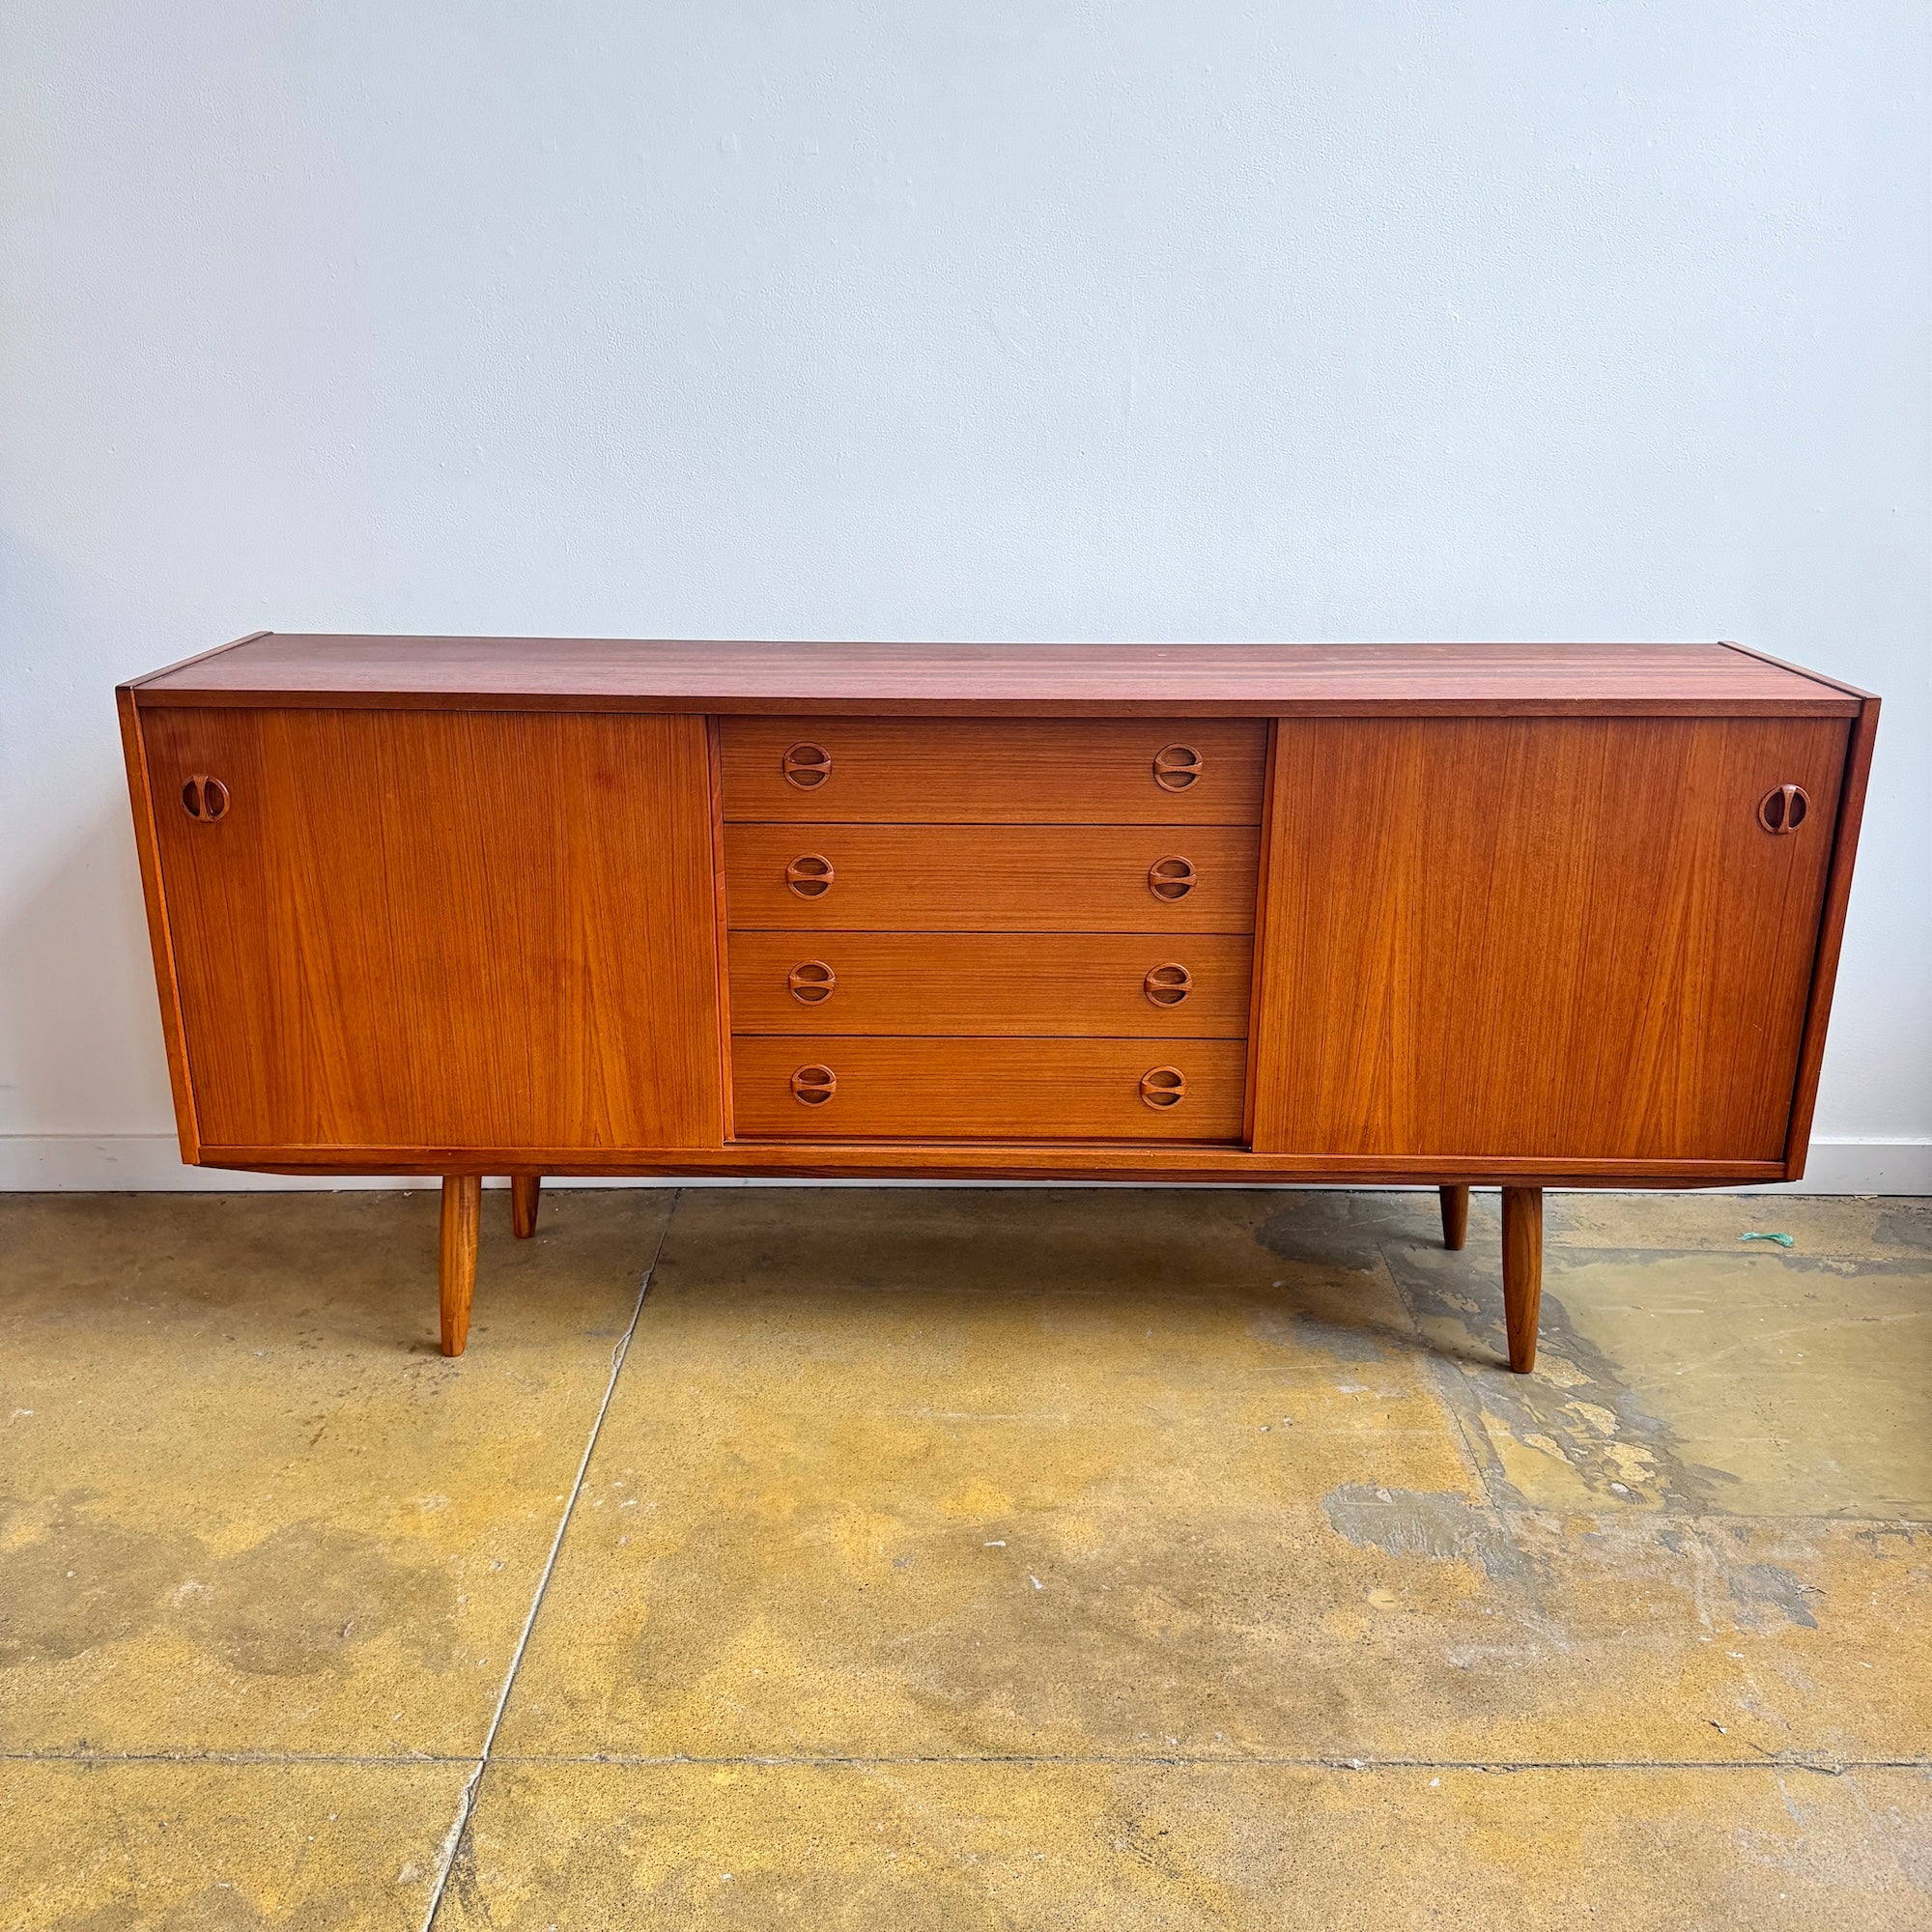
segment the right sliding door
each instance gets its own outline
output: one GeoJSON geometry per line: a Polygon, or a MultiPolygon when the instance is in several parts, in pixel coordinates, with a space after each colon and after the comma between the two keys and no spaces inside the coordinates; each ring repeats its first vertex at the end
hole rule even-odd
{"type": "Polygon", "coordinates": [[[1257,1151],[1343,1156],[1767,1161],[1782,1158],[1848,735],[1844,719],[1608,717],[1390,718],[1283,719],[1276,725],[1256,1012],[1252,1143],[1257,1151]]]}

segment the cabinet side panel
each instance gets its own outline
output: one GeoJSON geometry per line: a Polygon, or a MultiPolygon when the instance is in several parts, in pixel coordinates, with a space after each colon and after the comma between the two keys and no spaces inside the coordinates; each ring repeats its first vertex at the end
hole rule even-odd
{"type": "Polygon", "coordinates": [[[230,807],[214,823],[162,810],[156,819],[195,1103],[204,1140],[222,1147],[698,1148],[722,1141],[717,962],[705,725],[696,716],[186,709],[159,712],[148,724],[149,767],[161,799],[200,771],[222,779],[230,807]]]}
{"type": "Polygon", "coordinates": [[[1805,1168],[1818,1086],[1880,707],[1879,698],[1866,696],[1851,730],[1833,844],[1785,1151],[1787,1179],[1803,1179],[1805,1168]]]}
{"type": "Polygon", "coordinates": [[[1294,1153],[1742,1160],[1781,1160],[1846,742],[1843,721],[1804,719],[1425,719],[1284,721],[1277,726],[1264,971],[1257,1033],[1256,1150],[1294,1153]],[[1757,822],[1759,799],[1783,782],[1805,787],[1812,813],[1800,833],[1772,837],[1757,822]]]}
{"type": "Polygon", "coordinates": [[[144,903],[154,964],[170,1085],[183,1161],[197,1164],[200,1149],[168,919],[156,843],[156,821],[140,717],[132,691],[124,685],[116,694],[144,903]]]}

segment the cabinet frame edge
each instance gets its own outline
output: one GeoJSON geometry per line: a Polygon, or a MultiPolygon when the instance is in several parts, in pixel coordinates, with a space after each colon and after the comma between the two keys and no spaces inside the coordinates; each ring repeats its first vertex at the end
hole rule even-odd
{"type": "Polygon", "coordinates": [[[461,1172],[508,1173],[522,1169],[557,1177],[653,1178],[756,1176],[864,1179],[898,1177],[1083,1183],[1377,1186],[1433,1185],[1698,1188],[1776,1182],[1783,1173],[1776,1160],[1605,1159],[1433,1154],[1403,1156],[1256,1154],[1234,1144],[1179,1144],[1167,1150],[1131,1142],[800,1141],[740,1138],[721,1148],[583,1150],[515,1148],[222,1146],[203,1149],[203,1164],[242,1170],[296,1174],[428,1175],[461,1172]]]}
{"type": "Polygon", "coordinates": [[[1268,718],[1263,745],[1263,785],[1250,963],[1250,992],[1244,1075],[1242,1145],[1252,1152],[1255,1140],[1260,1032],[1264,1010],[1264,982],[1268,957],[1267,938],[1270,924],[1269,871],[1274,840],[1277,742],[1281,720],[1268,718]]]}
{"type": "Polygon", "coordinates": [[[718,1034],[717,1044],[720,1135],[720,1146],[731,1143],[735,1137],[729,960],[729,929],[723,789],[723,753],[721,721],[715,714],[703,718],[706,746],[706,776],[714,914],[713,969],[718,1034]]]}

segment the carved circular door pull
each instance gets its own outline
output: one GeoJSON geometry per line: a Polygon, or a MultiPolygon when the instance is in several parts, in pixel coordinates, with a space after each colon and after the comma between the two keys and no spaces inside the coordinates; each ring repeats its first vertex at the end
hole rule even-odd
{"type": "Polygon", "coordinates": [[[818,788],[828,781],[832,772],[832,755],[826,748],[810,742],[802,742],[790,746],[782,755],[781,766],[784,780],[796,788],[810,790],[818,788]]]}
{"type": "Polygon", "coordinates": [[[1761,800],[1757,810],[1758,821],[1766,831],[1775,835],[1785,835],[1797,831],[1808,815],[1809,796],[1803,787],[1794,783],[1787,783],[1773,789],[1761,800]]]}
{"type": "Polygon", "coordinates": [[[1150,968],[1144,979],[1144,993],[1149,1002],[1162,1009],[1177,1007],[1187,997],[1193,986],[1191,974],[1185,966],[1178,962],[1170,962],[1150,968]]]}
{"type": "Polygon", "coordinates": [[[793,859],[785,867],[785,879],[790,890],[799,896],[810,899],[821,896],[831,888],[836,874],[832,863],[821,854],[806,854],[793,859]]]}
{"type": "Polygon", "coordinates": [[[1181,792],[1195,784],[1203,774],[1204,761],[1198,751],[1184,745],[1171,744],[1156,752],[1152,763],[1154,781],[1169,792],[1181,792]]]}
{"type": "Polygon", "coordinates": [[[1185,1078],[1180,1069],[1171,1065],[1151,1069],[1142,1075],[1140,1081],[1140,1095],[1145,1105],[1156,1110],[1168,1110],[1179,1104],[1185,1094],[1185,1078]]]}
{"type": "Polygon", "coordinates": [[[813,1064],[797,1068],[790,1077],[790,1090],[800,1103],[810,1106],[822,1105],[831,1100],[837,1090],[837,1076],[833,1069],[822,1064],[813,1064]]]}
{"type": "Polygon", "coordinates": [[[1168,902],[1178,901],[1185,896],[1199,881],[1196,869],[1191,861],[1179,856],[1169,856],[1156,861],[1149,869],[1148,878],[1150,891],[1158,899],[1168,902]]]}
{"type": "Polygon", "coordinates": [[[218,820],[228,811],[230,801],[229,790],[220,780],[205,775],[195,775],[187,780],[182,790],[182,803],[188,816],[199,821],[218,820]]]}
{"type": "Polygon", "coordinates": [[[836,988],[837,979],[835,971],[828,963],[818,960],[809,960],[794,966],[787,975],[786,985],[793,997],[808,1006],[819,1005],[828,1000],[836,988]]]}

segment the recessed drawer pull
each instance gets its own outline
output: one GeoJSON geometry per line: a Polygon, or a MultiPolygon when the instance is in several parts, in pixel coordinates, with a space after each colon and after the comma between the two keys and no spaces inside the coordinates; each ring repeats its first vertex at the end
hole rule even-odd
{"type": "Polygon", "coordinates": [[[1156,861],[1149,869],[1148,878],[1150,891],[1156,898],[1166,902],[1174,902],[1185,897],[1199,880],[1194,865],[1184,857],[1169,856],[1156,861]]]}
{"type": "Polygon", "coordinates": [[[823,1105],[832,1099],[837,1090],[837,1075],[830,1066],[822,1064],[814,1064],[798,1067],[790,1076],[790,1090],[800,1103],[810,1106],[823,1105]]]}
{"type": "Polygon", "coordinates": [[[1794,783],[1785,783],[1767,793],[1758,806],[1757,816],[1762,828],[1775,835],[1785,835],[1797,831],[1808,815],[1809,797],[1803,787],[1794,783]]]}
{"type": "Polygon", "coordinates": [[[1179,962],[1170,962],[1150,968],[1145,976],[1143,985],[1146,998],[1158,1008],[1174,1008],[1185,1000],[1193,986],[1191,972],[1179,962]]]}
{"type": "Polygon", "coordinates": [[[1185,1078],[1180,1069],[1171,1065],[1151,1069],[1140,1077],[1140,1094],[1145,1105],[1156,1110],[1167,1110],[1179,1105],[1186,1092],[1185,1078]]]}
{"type": "Polygon", "coordinates": [[[204,775],[194,775],[184,784],[181,795],[184,808],[190,818],[204,822],[217,820],[226,814],[231,800],[228,789],[221,780],[204,775]]]}
{"type": "Polygon", "coordinates": [[[1185,791],[1195,784],[1203,774],[1204,761],[1200,753],[1189,746],[1171,744],[1156,753],[1151,764],[1155,783],[1172,793],[1185,791]]]}
{"type": "Polygon", "coordinates": [[[787,974],[786,984],[792,996],[803,1004],[815,1007],[829,999],[836,987],[837,976],[830,964],[819,960],[809,960],[793,966],[787,974]]]}
{"type": "Polygon", "coordinates": [[[831,776],[833,760],[830,752],[822,746],[808,741],[791,745],[782,754],[781,767],[785,781],[794,787],[805,790],[813,790],[824,784],[831,776]]]}
{"type": "Polygon", "coordinates": [[[790,890],[801,897],[810,899],[822,896],[832,886],[835,876],[833,864],[822,855],[805,854],[791,860],[785,867],[786,882],[790,890]]]}

